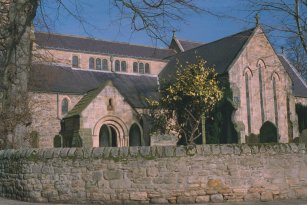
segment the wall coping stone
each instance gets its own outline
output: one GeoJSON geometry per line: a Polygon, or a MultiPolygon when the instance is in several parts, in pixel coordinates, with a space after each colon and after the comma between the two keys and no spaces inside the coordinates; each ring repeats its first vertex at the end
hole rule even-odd
{"type": "Polygon", "coordinates": [[[158,158],[181,157],[202,156],[202,157],[218,155],[254,155],[258,154],[267,155],[271,155],[283,153],[288,154],[295,153],[306,154],[306,144],[302,143],[297,144],[293,143],[285,144],[279,143],[277,144],[223,144],[219,145],[215,144],[211,145],[180,146],[167,146],[135,147],[106,147],[84,148],[58,148],[32,149],[21,149],[13,150],[15,149],[0,150],[0,160],[6,159],[11,160],[25,159],[46,160],[56,158],[94,158],[110,160],[115,159],[136,158],[153,159],[158,158]]]}

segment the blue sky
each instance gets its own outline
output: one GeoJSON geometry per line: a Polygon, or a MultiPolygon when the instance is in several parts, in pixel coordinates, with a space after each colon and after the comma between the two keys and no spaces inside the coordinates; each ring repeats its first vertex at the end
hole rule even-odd
{"type": "MultiPolygon", "coordinates": [[[[162,43],[156,42],[147,36],[145,32],[133,32],[130,28],[130,24],[124,20],[120,21],[119,13],[109,3],[113,0],[65,0],[67,7],[74,10],[75,1],[79,2],[82,6],[78,12],[87,23],[82,25],[73,17],[62,9],[60,11],[55,6],[53,0],[43,0],[45,7],[45,14],[51,18],[47,20],[52,32],[75,35],[88,36],[100,39],[115,41],[121,41],[136,44],[143,44],[153,46],[157,45],[161,47],[166,47],[162,43]]],[[[182,39],[200,42],[210,42],[215,40],[241,31],[255,26],[255,15],[250,12],[244,0],[198,0],[198,5],[202,8],[204,8],[223,17],[214,16],[205,12],[198,13],[186,12],[184,16],[185,22],[173,22],[177,30],[176,34],[177,38],[182,39]]],[[[261,15],[261,23],[271,22],[273,17],[261,15]]],[[[167,40],[170,41],[173,32],[169,32],[167,40]]],[[[277,40],[279,44],[283,41],[277,40]]],[[[41,30],[39,27],[35,29],[41,30]]],[[[272,42],[276,42],[273,38],[272,42]]]]}

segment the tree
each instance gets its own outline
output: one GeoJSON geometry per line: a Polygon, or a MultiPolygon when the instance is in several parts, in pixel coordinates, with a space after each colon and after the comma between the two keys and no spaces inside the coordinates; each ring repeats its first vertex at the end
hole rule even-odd
{"type": "MultiPolygon", "coordinates": [[[[27,135],[28,128],[31,123],[31,115],[28,104],[27,96],[28,90],[27,86],[31,61],[33,34],[31,29],[33,20],[38,12],[43,12],[44,0],[0,0],[0,24],[1,28],[0,35],[0,112],[0,146],[9,147],[19,147],[24,146],[24,139],[27,135]]],[[[166,1],[162,0],[112,0],[114,7],[126,17],[131,20],[131,26],[133,30],[146,30],[150,36],[162,39],[165,26],[169,25],[170,20],[182,20],[182,13],[185,9],[198,10],[193,0],[170,0],[166,1]]],[[[82,19],[77,12],[71,11],[66,5],[67,1],[57,0],[53,2],[65,10],[76,18],[82,23],[82,19]]],[[[78,3],[75,0],[76,8],[78,3]]],[[[45,13],[41,15],[45,18],[45,13]]]]}
{"type": "Polygon", "coordinates": [[[175,82],[165,82],[160,91],[160,100],[147,100],[152,107],[152,112],[151,114],[154,119],[154,130],[161,130],[177,134],[180,139],[180,144],[192,144],[201,142],[202,129],[201,124],[202,126],[203,115],[206,119],[209,113],[214,107],[218,101],[222,99],[223,93],[214,68],[207,66],[204,60],[199,58],[195,64],[190,64],[184,67],[178,66],[175,82]]]}
{"type": "Polygon", "coordinates": [[[282,0],[249,0],[248,6],[251,11],[258,14],[268,14],[275,19],[266,24],[262,23],[267,31],[276,31],[278,39],[281,37],[286,39],[285,49],[287,52],[289,58],[290,58],[294,65],[298,66],[300,67],[296,67],[303,76],[306,76],[307,69],[306,64],[302,62],[307,54],[307,44],[306,40],[307,32],[307,0],[292,0],[288,1],[282,0]]]}

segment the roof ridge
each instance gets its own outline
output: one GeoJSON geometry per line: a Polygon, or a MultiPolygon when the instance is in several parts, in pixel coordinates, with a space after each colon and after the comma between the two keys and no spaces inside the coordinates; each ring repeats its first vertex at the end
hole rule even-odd
{"type": "Polygon", "coordinates": [[[205,44],[207,44],[205,42],[195,41],[182,39],[178,39],[179,41],[183,41],[192,43],[205,44]]]}
{"type": "Polygon", "coordinates": [[[300,74],[299,73],[298,71],[292,64],[284,54],[277,54],[277,56],[281,57],[286,61],[289,66],[294,72],[301,81],[306,88],[307,88],[307,84],[300,74]]]}
{"type": "Polygon", "coordinates": [[[83,36],[68,34],[55,33],[47,32],[38,31],[34,33],[36,34],[36,33],[40,34],[53,35],[61,36],[66,37],[78,38],[83,39],[99,41],[104,42],[114,43],[118,44],[122,44],[134,46],[145,47],[157,49],[164,50],[173,50],[168,48],[157,47],[141,44],[132,44],[127,42],[117,41],[108,40],[95,38],[83,36]]]}
{"type": "Polygon", "coordinates": [[[206,46],[210,44],[215,43],[219,41],[224,40],[224,39],[233,37],[241,34],[242,33],[252,30],[254,30],[258,27],[253,27],[249,29],[247,29],[245,30],[231,35],[223,37],[223,38],[218,39],[211,42],[209,42],[205,44],[198,46],[194,48],[190,49],[191,50],[202,47],[202,46],[206,46]]]}

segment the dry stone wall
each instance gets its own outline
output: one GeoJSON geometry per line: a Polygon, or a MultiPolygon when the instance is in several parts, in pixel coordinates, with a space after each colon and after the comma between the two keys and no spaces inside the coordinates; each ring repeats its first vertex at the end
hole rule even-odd
{"type": "Polygon", "coordinates": [[[192,147],[176,147],[172,146],[158,147],[89,148],[28,149],[20,150],[6,150],[0,151],[0,196],[35,202],[53,202],[118,204],[159,203],[194,203],[236,201],[263,201],[307,197],[307,160],[305,144],[273,144],[251,145],[244,144],[242,145],[208,145],[192,147]]]}

